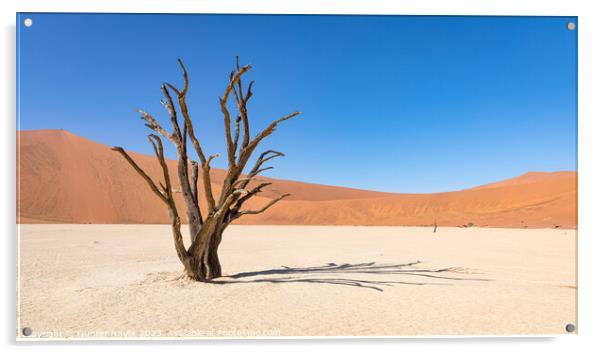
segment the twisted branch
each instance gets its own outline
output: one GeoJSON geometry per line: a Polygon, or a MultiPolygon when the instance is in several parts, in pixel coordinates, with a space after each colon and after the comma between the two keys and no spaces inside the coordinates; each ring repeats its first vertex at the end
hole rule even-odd
{"type": "Polygon", "coordinates": [[[161,127],[157,121],[149,114],[141,109],[138,109],[135,111],[141,114],[141,119],[147,122],[145,125],[146,126],[152,130],[163,136],[167,139],[175,143],[175,136],[172,134],[168,133],[165,129],[161,127]]]}
{"type": "Polygon", "coordinates": [[[191,161],[192,171],[192,178],[191,189],[193,196],[194,200],[198,203],[198,163],[195,161],[191,161]]]}
{"type": "Polygon", "coordinates": [[[231,122],[230,113],[226,106],[229,95],[232,90],[239,80],[241,76],[252,67],[249,65],[245,65],[234,73],[230,75],[230,81],[226,88],[222,97],[218,97],[219,101],[221,110],[224,117],[224,129],[225,133],[228,156],[228,160],[230,168],[235,167],[234,145],[232,140],[231,131],[231,122]]]}
{"type": "Polygon", "coordinates": [[[201,162],[203,174],[203,181],[206,201],[209,206],[214,206],[215,202],[211,188],[211,178],[209,172],[209,168],[208,161],[196,136],[193,127],[188,111],[186,100],[186,94],[188,90],[189,84],[187,71],[181,59],[177,59],[182,71],[182,75],[184,80],[184,87],[181,92],[172,85],[166,84],[177,95],[181,113],[185,123],[185,131],[187,131],[189,137],[201,162]]]}
{"type": "Polygon", "coordinates": [[[121,154],[126,160],[142,178],[146,181],[150,188],[163,202],[168,203],[167,196],[163,194],[147,173],[143,170],[139,166],[129,155],[122,147],[116,146],[110,149],[121,154]]]}
{"type": "Polygon", "coordinates": [[[160,138],[153,134],[151,134],[146,137],[151,144],[162,169],[165,184],[158,182],[163,191],[162,193],[145,171],[142,170],[123,148],[119,147],[114,147],[111,149],[121,154],[141,177],[145,180],[152,190],[168,207],[172,223],[172,232],[177,255],[180,260],[185,266],[188,273],[192,275],[191,266],[191,258],[183,243],[183,239],[180,229],[181,223],[173,197],[168,169],[164,156],[163,146],[160,138]]]}
{"type": "Polygon", "coordinates": [[[264,212],[278,202],[287,197],[291,195],[287,193],[282,195],[277,198],[272,200],[262,208],[255,210],[246,210],[240,211],[236,213],[233,213],[229,220],[230,222],[244,215],[250,215],[259,214],[264,212]]]}
{"type": "Polygon", "coordinates": [[[261,172],[274,168],[270,166],[271,167],[260,168],[264,163],[272,159],[277,157],[281,157],[286,156],[282,153],[274,150],[266,150],[259,156],[256,162],[251,170],[247,176],[246,182],[241,182],[241,188],[245,188],[253,177],[257,176],[261,172]]]}

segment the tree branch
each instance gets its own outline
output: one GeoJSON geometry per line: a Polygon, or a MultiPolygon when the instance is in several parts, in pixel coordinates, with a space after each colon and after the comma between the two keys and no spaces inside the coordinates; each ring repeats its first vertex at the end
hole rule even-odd
{"type": "MultiPolygon", "coordinates": [[[[191,226],[191,234],[193,234],[197,225],[202,224],[203,222],[202,214],[198,205],[198,201],[195,197],[191,186],[191,182],[189,174],[186,136],[188,129],[188,125],[184,121],[184,129],[181,131],[178,121],[175,107],[170,93],[167,88],[167,84],[164,83],[160,88],[166,100],[162,102],[169,114],[173,130],[173,142],[176,148],[178,155],[178,161],[177,170],[183,197],[186,203],[188,217],[188,221],[191,226]]],[[[182,93],[178,93],[178,102],[183,98],[182,93]]]]}
{"type": "Polygon", "coordinates": [[[221,110],[224,117],[224,128],[226,139],[229,166],[232,167],[235,165],[234,149],[234,145],[232,140],[231,131],[231,122],[230,115],[229,111],[226,106],[230,92],[232,91],[235,85],[243,74],[248,71],[251,67],[250,65],[246,65],[241,68],[233,75],[231,74],[230,81],[226,88],[222,97],[219,97],[219,101],[221,110]]]}
{"type": "Polygon", "coordinates": [[[253,139],[249,145],[254,147],[258,145],[261,140],[273,133],[278,124],[282,122],[292,118],[300,114],[302,112],[294,112],[276,120],[271,123],[261,132],[253,139]]]}
{"type": "Polygon", "coordinates": [[[215,210],[215,202],[212,191],[211,187],[210,174],[210,162],[215,158],[219,156],[219,154],[214,154],[209,156],[209,159],[204,162],[202,166],[203,170],[204,187],[205,191],[206,198],[208,206],[208,214],[215,210]]]}
{"type": "Polygon", "coordinates": [[[146,126],[152,130],[163,136],[167,139],[175,143],[175,138],[173,134],[168,133],[165,129],[161,127],[158,123],[151,115],[144,111],[140,109],[135,110],[141,114],[141,119],[147,122],[145,125],[146,126]]]}
{"type": "Polygon", "coordinates": [[[192,176],[191,191],[193,195],[194,200],[198,203],[198,172],[199,168],[198,167],[198,163],[195,161],[191,161],[192,171],[192,176]]]}
{"type": "Polygon", "coordinates": [[[269,208],[274,205],[281,200],[291,195],[289,194],[283,194],[277,198],[270,201],[270,202],[260,209],[254,210],[245,210],[238,212],[232,214],[230,218],[230,222],[244,215],[250,215],[259,214],[264,212],[269,208]]]}
{"type": "Polygon", "coordinates": [[[145,171],[143,171],[122,147],[117,147],[117,146],[110,149],[117,152],[121,154],[126,160],[134,169],[147,183],[151,189],[163,202],[168,203],[167,196],[162,193],[153,181],[148,175],[145,171]]]}
{"type": "MultiPolygon", "coordinates": [[[[190,273],[191,267],[191,258],[183,243],[183,240],[180,228],[181,227],[181,223],[173,197],[170,178],[168,168],[164,156],[163,144],[159,136],[151,134],[146,137],[151,144],[163,171],[165,185],[159,182],[165,193],[161,195],[161,199],[167,204],[172,222],[172,232],[177,255],[180,260],[185,266],[186,270],[190,273]]],[[[117,151],[123,155],[137,171],[141,172],[155,193],[157,189],[156,187],[148,175],[142,171],[122,148],[114,147],[113,150],[117,151]]]]}
{"type": "Polygon", "coordinates": [[[178,145],[181,145],[182,139],[182,135],[177,119],[177,115],[173,101],[171,96],[166,88],[165,84],[161,85],[161,90],[166,98],[166,101],[161,100],[161,102],[169,114],[173,130],[173,135],[176,139],[178,145]]]}
{"type": "Polygon", "coordinates": [[[234,148],[233,146],[233,151],[236,152],[238,144],[240,132],[240,128],[241,116],[237,116],[236,120],[235,121],[235,133],[233,141],[234,148]]]}
{"type": "Polygon", "coordinates": [[[246,177],[249,178],[246,182],[241,182],[241,188],[245,188],[253,177],[257,176],[261,172],[274,168],[272,167],[260,168],[263,164],[271,159],[278,157],[285,156],[283,153],[273,150],[266,150],[259,156],[255,164],[249,173],[246,177]]]}
{"type": "Polygon", "coordinates": [[[193,127],[188,111],[186,100],[186,94],[189,86],[188,79],[188,75],[182,60],[178,58],[178,62],[182,70],[182,74],[184,79],[184,87],[181,92],[172,85],[166,83],[167,86],[177,95],[181,113],[184,119],[185,128],[199,158],[200,159],[203,173],[203,181],[206,201],[209,206],[215,205],[215,203],[211,188],[211,178],[209,172],[209,168],[208,161],[196,136],[193,127]]]}
{"type": "Polygon", "coordinates": [[[163,173],[165,185],[164,187],[167,197],[171,199],[172,198],[171,183],[170,177],[167,165],[164,156],[164,152],[162,142],[158,135],[150,134],[146,137],[153,147],[156,156],[161,166],[163,173]]]}
{"type": "Polygon", "coordinates": [[[259,157],[256,163],[255,167],[259,167],[264,163],[270,160],[271,159],[278,157],[285,157],[284,153],[278,151],[272,150],[265,150],[259,157]],[[266,156],[269,155],[271,156],[266,156]]]}
{"type": "Polygon", "coordinates": [[[262,172],[266,171],[267,170],[273,169],[275,167],[271,166],[267,166],[269,167],[266,167],[259,169],[254,172],[253,172],[251,177],[254,177],[262,172]]]}
{"type": "Polygon", "coordinates": [[[217,218],[223,215],[236,200],[241,194],[245,194],[249,192],[248,191],[243,189],[236,189],[231,193],[230,193],[222,205],[215,211],[214,216],[217,218]]]}
{"type": "Polygon", "coordinates": [[[189,85],[189,83],[187,71],[184,65],[182,60],[179,58],[178,57],[178,62],[182,71],[182,75],[184,80],[184,87],[181,92],[180,95],[185,96],[187,92],[189,85]]]}
{"type": "MultiPolygon", "coordinates": [[[[242,99],[242,81],[240,77],[237,81],[238,90],[240,94],[240,99],[242,99]]],[[[240,71],[239,61],[239,57],[240,56],[236,55],[236,70],[239,71],[240,71]]],[[[234,90],[235,92],[236,95],[236,90],[234,90]]],[[[238,98],[237,99],[238,101],[238,98]]]]}
{"type": "MultiPolygon", "coordinates": [[[[239,112],[239,116],[243,123],[243,140],[241,146],[241,150],[248,145],[249,141],[249,128],[247,112],[247,103],[252,95],[252,91],[251,91],[254,81],[251,81],[247,88],[246,95],[243,96],[242,85],[242,77],[237,82],[238,90],[238,94],[236,89],[234,90],[237,106],[239,112]]],[[[240,57],[236,56],[236,69],[240,70],[239,62],[239,58],[240,57]]]]}
{"type": "Polygon", "coordinates": [[[232,215],[233,214],[237,214],[241,208],[243,204],[254,196],[260,193],[264,187],[266,187],[273,184],[270,182],[265,182],[256,186],[256,187],[249,191],[243,196],[239,198],[234,206],[231,210],[232,215]]]}
{"type": "Polygon", "coordinates": [[[239,157],[239,165],[244,166],[252,154],[254,150],[257,146],[263,139],[271,134],[275,129],[279,123],[292,118],[300,114],[300,112],[294,112],[276,120],[271,123],[261,132],[245,147],[241,149],[241,153],[239,157]]]}
{"type": "Polygon", "coordinates": [[[258,214],[265,212],[267,209],[274,205],[281,200],[291,195],[292,194],[283,194],[277,198],[272,200],[266,205],[262,208],[257,210],[244,210],[240,212],[241,215],[245,215],[258,214]]]}
{"type": "MultiPolygon", "coordinates": [[[[255,81],[251,81],[248,86],[246,96],[242,99],[243,103],[241,106],[240,114],[242,119],[243,125],[243,138],[241,146],[241,150],[249,144],[250,138],[250,129],[248,120],[247,109],[246,105],[249,100],[252,96],[252,87],[255,81]]],[[[242,91],[241,94],[242,96],[242,91]]]]}

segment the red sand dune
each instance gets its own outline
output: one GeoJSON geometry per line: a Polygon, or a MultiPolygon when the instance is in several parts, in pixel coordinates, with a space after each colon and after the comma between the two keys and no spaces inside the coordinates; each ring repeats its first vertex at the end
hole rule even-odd
{"type": "MultiPolygon", "coordinates": [[[[249,202],[251,207],[261,205],[279,193],[291,193],[292,197],[279,203],[263,214],[239,218],[241,224],[340,225],[432,225],[435,219],[440,226],[458,226],[467,225],[497,227],[552,227],[573,228],[577,227],[577,172],[532,172],[514,178],[461,191],[429,194],[405,194],[385,193],[265,178],[274,183],[271,190],[249,202]]],[[[17,223],[168,223],[167,213],[163,205],[125,161],[107,146],[96,143],[62,130],[18,131],[17,174],[17,223]]],[[[132,153],[132,157],[154,178],[160,177],[160,169],[154,157],[132,153]]],[[[218,191],[224,171],[215,168],[212,172],[214,190],[218,191]]],[[[175,161],[169,161],[170,170],[175,171],[175,161]]],[[[180,198],[179,206],[184,207],[180,198]]]]}

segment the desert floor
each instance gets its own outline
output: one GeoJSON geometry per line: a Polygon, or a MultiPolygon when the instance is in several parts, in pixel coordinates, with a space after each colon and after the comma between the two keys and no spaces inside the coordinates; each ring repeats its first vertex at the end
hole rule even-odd
{"type": "Polygon", "coordinates": [[[226,233],[220,251],[225,276],[210,284],[193,282],[181,277],[181,267],[174,251],[169,225],[19,225],[18,328],[29,327],[34,331],[31,337],[108,337],[307,336],[364,336],[486,334],[561,334],[567,323],[576,323],[576,230],[443,228],[434,233],[432,228],[390,227],[231,226],[226,233]]]}

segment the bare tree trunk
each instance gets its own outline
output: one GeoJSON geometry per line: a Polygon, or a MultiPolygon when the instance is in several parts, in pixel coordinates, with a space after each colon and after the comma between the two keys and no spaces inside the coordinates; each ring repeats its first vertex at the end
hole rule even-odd
{"type": "Polygon", "coordinates": [[[218,254],[218,250],[225,229],[233,221],[241,216],[261,213],[290,194],[283,194],[258,210],[241,210],[247,200],[260,193],[272,183],[260,183],[251,189],[246,189],[249,184],[260,173],[273,167],[262,167],[267,161],[284,155],[278,151],[268,150],[262,153],[248,174],[242,179],[243,170],[257,147],[262,140],[273,133],[279,123],[297,116],[299,112],[292,113],[275,120],[251,139],[246,105],[252,95],[252,80],[244,93],[240,77],[250,69],[249,65],[240,67],[236,58],[236,70],[231,72],[229,82],[219,103],[223,116],[228,164],[228,168],[223,181],[219,199],[215,201],[211,188],[210,161],[219,155],[215,154],[206,157],[196,136],[189,115],[186,102],[186,95],[188,88],[188,75],[182,61],[178,59],[184,80],[184,86],[181,91],[169,83],[162,84],[161,89],[165,97],[161,102],[169,114],[173,130],[170,134],[149,113],[139,110],[146,126],[174,144],[178,156],[177,171],[181,191],[186,207],[186,213],[189,224],[191,245],[187,250],[184,246],[181,231],[181,223],[175,203],[169,172],[165,161],[161,139],[158,135],[150,134],[148,139],[152,146],[163,171],[163,182],[155,183],[121,147],[114,147],[146,182],[154,193],[167,205],[172,226],[172,233],[177,254],[188,276],[199,281],[209,281],[214,278],[222,276],[222,269],[218,254]],[[199,205],[199,190],[198,186],[199,168],[201,169],[204,195],[208,208],[206,218],[202,216],[199,205]],[[234,136],[232,136],[232,124],[227,102],[233,96],[239,116],[235,118],[234,136]],[[187,148],[189,137],[200,162],[189,161],[187,148]],[[174,103],[169,89],[176,94],[179,110],[183,118],[183,125],[181,129],[174,103]],[[242,123],[242,140],[239,146],[239,141],[242,123]]]}
{"type": "Polygon", "coordinates": [[[221,277],[222,273],[221,265],[218,254],[218,248],[221,241],[222,236],[221,231],[217,231],[212,237],[207,249],[203,255],[203,260],[206,271],[206,276],[209,280],[217,277],[221,277]]]}
{"type": "Polygon", "coordinates": [[[191,190],[188,180],[187,164],[180,158],[178,162],[178,174],[180,182],[182,193],[186,206],[186,210],[189,227],[190,240],[192,243],[201,226],[201,221],[200,210],[197,202],[191,190]]]}
{"type": "Polygon", "coordinates": [[[206,239],[206,245],[198,252],[193,252],[192,261],[192,278],[201,281],[208,281],[214,278],[221,277],[222,275],[222,269],[218,254],[218,248],[222,238],[223,229],[217,229],[205,235],[202,230],[199,237],[202,237],[206,239]]]}

